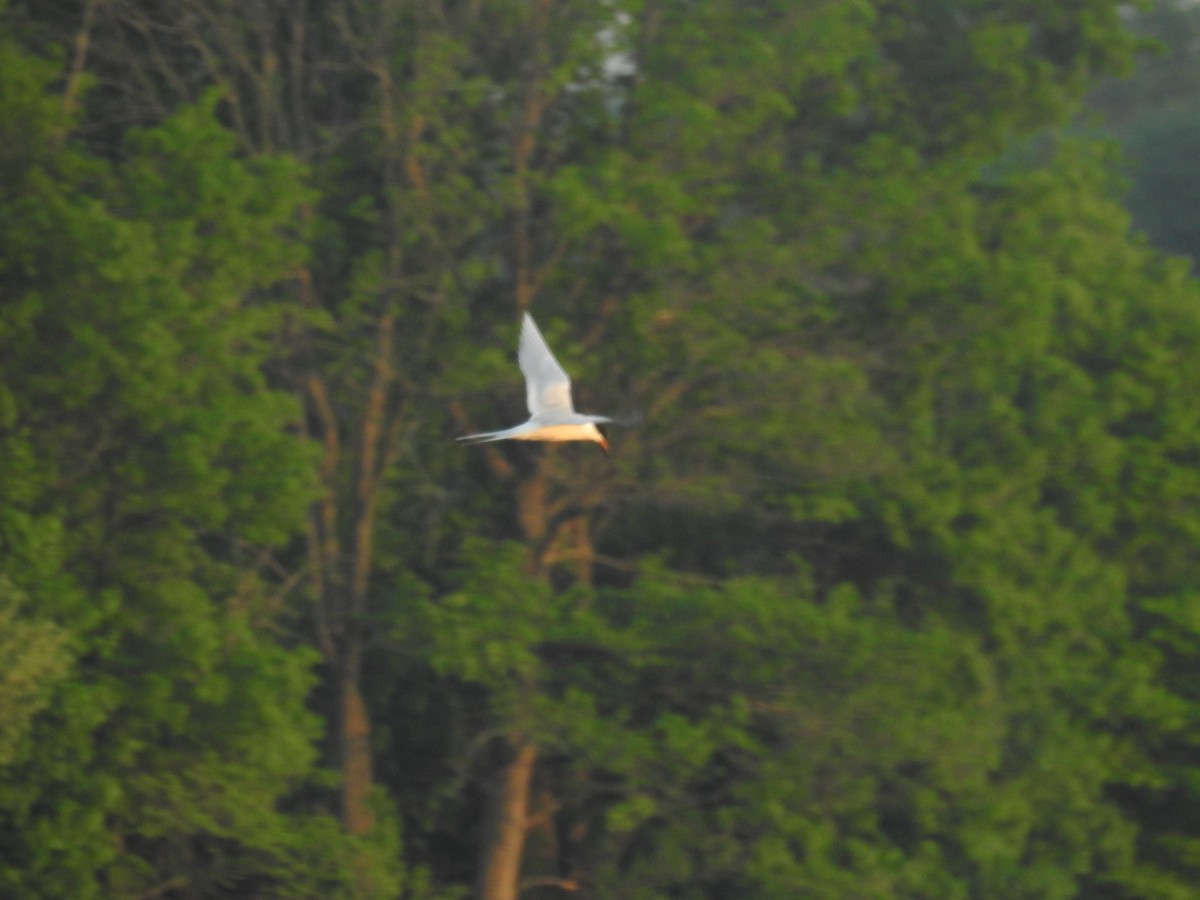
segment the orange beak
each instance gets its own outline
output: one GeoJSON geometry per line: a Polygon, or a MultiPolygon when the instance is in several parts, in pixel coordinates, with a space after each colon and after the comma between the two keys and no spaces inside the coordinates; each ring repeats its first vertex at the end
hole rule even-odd
{"type": "Polygon", "coordinates": [[[607,441],[603,435],[600,435],[598,442],[604,452],[605,452],[606,456],[610,455],[609,446],[607,441]]]}

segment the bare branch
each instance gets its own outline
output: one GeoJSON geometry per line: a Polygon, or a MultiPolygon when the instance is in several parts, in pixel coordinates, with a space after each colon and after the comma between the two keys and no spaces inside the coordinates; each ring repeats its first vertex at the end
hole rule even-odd
{"type": "Polygon", "coordinates": [[[545,887],[552,887],[569,892],[575,892],[581,888],[576,880],[554,876],[530,876],[522,879],[519,886],[520,893],[536,888],[545,887]]]}
{"type": "Polygon", "coordinates": [[[64,132],[68,128],[76,107],[83,73],[86,63],[98,0],[87,0],[84,9],[82,22],[73,42],[73,51],[70,71],[63,96],[64,132]]]}

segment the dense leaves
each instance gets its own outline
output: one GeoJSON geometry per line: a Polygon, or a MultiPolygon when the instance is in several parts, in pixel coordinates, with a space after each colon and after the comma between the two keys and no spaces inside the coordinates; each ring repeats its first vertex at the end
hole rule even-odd
{"type": "Polygon", "coordinates": [[[286,881],[289,895],[307,882],[315,896],[338,876],[307,867],[335,822],[280,815],[277,802],[312,777],[318,721],[302,704],[312,682],[310,653],[261,630],[272,619],[273,587],[258,574],[270,546],[288,537],[309,496],[308,453],[286,432],[298,416],[292,399],[267,388],[261,368],[281,317],[262,292],[294,266],[303,252],[290,226],[300,194],[294,164],[285,160],[246,163],[232,158],[232,137],[213,120],[214,99],[182,110],[158,128],[131,133],[111,165],[63,143],[68,124],[46,82],[53,70],[22,55],[6,40],[0,48],[4,121],[13,128],[6,141],[3,199],[3,357],[0,373],[4,401],[3,566],[5,590],[4,763],[0,881],[9,896],[125,896],[169,890],[190,897],[286,881]]]}
{"type": "Polygon", "coordinates": [[[1101,75],[1123,72],[1137,45],[1113,0],[702,2],[199,2],[13,3],[0,20],[0,711],[0,893],[15,896],[215,896],[522,897],[1189,897],[1195,890],[1197,588],[1200,292],[1185,268],[1132,233],[1109,148],[1052,133],[1101,75]],[[607,460],[591,447],[455,446],[453,434],[518,420],[524,394],[512,354],[519,312],[530,309],[575,380],[577,406],[628,416],[607,460]]]}

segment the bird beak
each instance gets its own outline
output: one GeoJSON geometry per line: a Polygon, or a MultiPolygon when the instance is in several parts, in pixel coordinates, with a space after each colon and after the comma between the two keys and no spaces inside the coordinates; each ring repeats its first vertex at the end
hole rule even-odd
{"type": "Polygon", "coordinates": [[[598,441],[599,444],[606,455],[606,456],[610,455],[609,444],[602,434],[598,441]]]}

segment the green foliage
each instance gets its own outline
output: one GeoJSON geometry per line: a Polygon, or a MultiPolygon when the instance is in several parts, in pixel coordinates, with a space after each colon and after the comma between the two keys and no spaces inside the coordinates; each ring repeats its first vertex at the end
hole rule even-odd
{"type": "Polygon", "coordinates": [[[5,480],[0,491],[3,576],[28,596],[27,613],[5,610],[4,767],[0,785],[0,891],[7,896],[138,896],[148,891],[195,897],[221,895],[330,896],[349,881],[351,859],[326,816],[284,814],[280,801],[312,783],[319,722],[303,705],[313,682],[311,650],[283,647],[264,627],[272,621],[270,586],[254,568],[266,549],[294,536],[311,493],[310,453],[288,433],[298,420],[295,402],[267,386],[263,369],[282,315],[270,291],[303,258],[293,217],[305,198],[299,167],[287,160],[239,161],[228,133],[214,120],[214,97],[159,126],[131,134],[115,163],[102,162],[70,143],[46,66],[17,52],[8,39],[0,41],[0,117],[10,127],[17,109],[29,117],[5,142],[1,219],[4,360],[0,362],[5,480]]]}
{"type": "Polygon", "coordinates": [[[9,584],[0,581],[0,668],[3,674],[0,678],[0,767],[5,766],[21,755],[21,748],[28,735],[32,717],[46,705],[51,688],[66,676],[71,660],[67,645],[67,634],[49,621],[31,618],[22,611],[24,600],[9,584]]]}
{"type": "MultiPolygon", "coordinates": [[[[52,66],[0,42],[0,460],[0,571],[14,587],[12,676],[0,682],[0,893],[22,896],[451,896],[465,892],[487,831],[481,817],[512,738],[537,746],[524,868],[533,900],[561,893],[536,881],[547,874],[601,897],[1184,897],[1195,893],[1197,596],[1200,298],[1184,267],[1131,236],[1111,151],[1085,140],[1012,141],[1061,123],[1096,77],[1123,70],[1137,45],[1114,0],[824,0],[764,2],[261,4],[213,11],[179,3],[97,6],[88,60],[97,86],[79,101],[95,153],[75,142],[52,66]],[[374,831],[351,840],[326,812],[331,778],[314,770],[325,688],[306,706],[316,655],[280,628],[277,558],[306,578],[317,561],[292,548],[321,467],[321,487],[340,503],[326,539],[349,546],[373,502],[379,518],[363,600],[339,621],[311,616],[323,654],[360,661],[381,788],[374,831]],[[644,410],[644,420],[614,436],[611,461],[561,448],[450,448],[454,429],[520,416],[513,299],[531,306],[575,382],[579,408],[644,410]],[[293,435],[306,425],[287,389],[312,374],[329,390],[323,464],[293,435]],[[388,434],[383,474],[368,466],[368,418],[388,434]],[[540,486],[545,536],[511,513],[528,510],[540,486]]],[[[25,41],[74,39],[48,12],[20,3],[25,41]]],[[[325,577],[336,594],[360,574],[333,552],[325,577]]]]}

